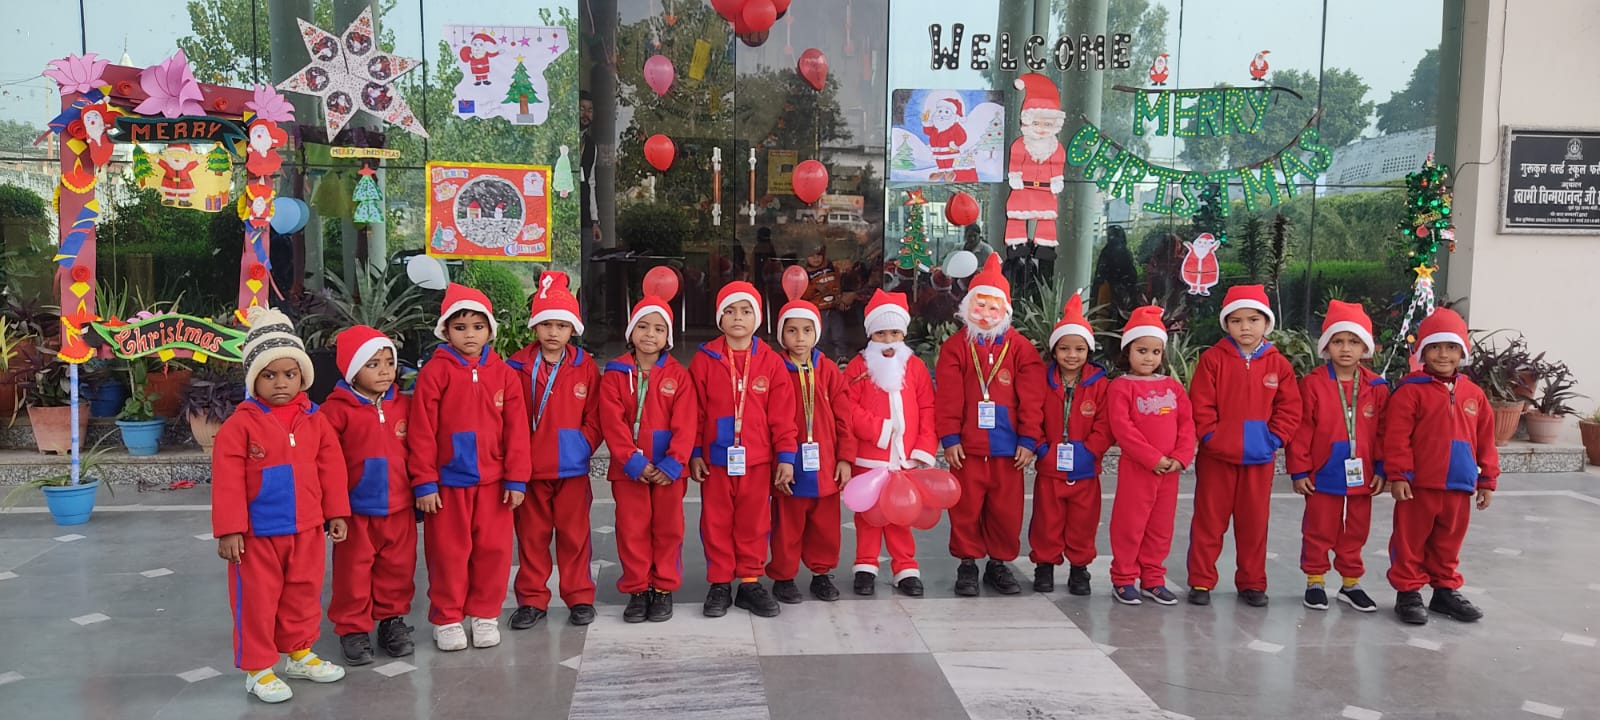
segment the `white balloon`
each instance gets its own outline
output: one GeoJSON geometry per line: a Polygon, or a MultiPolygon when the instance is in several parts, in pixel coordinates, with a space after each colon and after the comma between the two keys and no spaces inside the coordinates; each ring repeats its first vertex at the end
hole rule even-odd
{"type": "Polygon", "coordinates": [[[962,250],[953,253],[948,256],[944,264],[944,273],[951,278],[966,278],[975,274],[979,267],[978,261],[975,255],[970,251],[962,250]]]}
{"type": "Polygon", "coordinates": [[[448,274],[443,264],[434,258],[424,255],[417,255],[410,258],[407,262],[407,273],[410,280],[419,287],[432,290],[444,290],[448,285],[448,274]]]}

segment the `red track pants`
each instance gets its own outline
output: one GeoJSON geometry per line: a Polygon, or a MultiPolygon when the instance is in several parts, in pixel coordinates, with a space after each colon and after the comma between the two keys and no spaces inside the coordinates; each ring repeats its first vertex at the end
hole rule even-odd
{"type": "Polygon", "coordinates": [[[501,499],[503,489],[501,482],[464,488],[440,487],[442,508],[435,514],[425,516],[424,545],[429,581],[429,622],[435,625],[459,623],[467,616],[478,618],[498,618],[506,595],[514,546],[512,510],[501,499]]]}
{"type": "Polygon", "coordinates": [[[337,634],[370,633],[378,620],[408,615],[414,594],[417,547],[417,528],[413,509],[407,508],[387,516],[351,515],[347,540],[333,547],[333,585],[328,614],[337,634]]]}
{"type": "Polygon", "coordinates": [[[1179,483],[1179,473],[1158,474],[1119,460],[1117,486],[1113,503],[1109,534],[1113,554],[1110,572],[1114,586],[1132,585],[1137,580],[1144,589],[1166,585],[1165,561],[1170,552],[1174,529],[1179,483]]]}
{"type": "Polygon", "coordinates": [[[997,457],[977,457],[968,454],[961,469],[953,472],[960,484],[961,496],[956,505],[949,510],[950,528],[949,552],[959,559],[980,559],[985,557],[1002,562],[1015,560],[1020,552],[1023,511],[1024,483],[1021,470],[1017,469],[1013,458],[997,457]]]}
{"type": "Polygon", "coordinates": [[[282,654],[311,648],[319,636],[321,616],[320,600],[325,567],[326,540],[322,527],[316,527],[291,535],[262,537],[246,534],[240,563],[228,565],[229,596],[233,619],[234,666],[252,672],[272,667],[282,654]]]}
{"type": "Polygon", "coordinates": [[[1029,559],[1036,564],[1061,565],[1064,557],[1071,566],[1087,566],[1097,557],[1096,538],[1102,509],[1101,484],[1098,478],[1085,479],[1069,484],[1065,478],[1036,475],[1032,517],[1029,526],[1029,559]]]}
{"type": "Polygon", "coordinates": [[[773,530],[771,536],[771,559],[766,568],[768,576],[775,580],[794,580],[801,562],[815,575],[828,574],[838,565],[841,547],[841,518],[840,499],[837,494],[819,498],[803,498],[774,493],[772,500],[773,530]]]}
{"type": "Polygon", "coordinates": [[[592,552],[590,532],[590,512],[593,496],[587,475],[550,481],[529,481],[526,500],[514,513],[519,563],[513,589],[519,604],[547,610],[551,597],[548,583],[552,569],[551,545],[554,538],[556,564],[559,568],[559,589],[562,600],[568,607],[594,603],[595,585],[590,566],[592,552]]]}
{"type": "Polygon", "coordinates": [[[1240,590],[1267,590],[1266,549],[1274,468],[1272,464],[1238,465],[1199,455],[1195,465],[1197,476],[1195,503],[1188,554],[1188,585],[1194,588],[1215,589],[1219,580],[1217,562],[1231,518],[1236,549],[1235,587],[1240,590]]]}
{"type": "Polygon", "coordinates": [[[1413,499],[1395,502],[1393,533],[1390,543],[1391,566],[1387,576],[1391,585],[1400,592],[1420,590],[1424,585],[1445,589],[1459,589],[1465,581],[1457,571],[1460,552],[1469,523],[1474,497],[1471,492],[1415,488],[1413,499]]]}
{"type": "Polygon", "coordinates": [[[890,557],[894,583],[908,577],[921,577],[916,557],[915,539],[911,527],[891,525],[876,528],[869,524],[861,513],[856,513],[854,521],[856,529],[856,556],[853,572],[870,572],[876,575],[879,569],[879,551],[886,546],[890,557]]]}
{"type": "Polygon", "coordinates": [[[762,577],[767,562],[771,515],[772,464],[750,465],[743,476],[729,476],[724,467],[710,466],[708,477],[702,485],[702,512],[700,526],[701,538],[707,562],[707,578],[710,583],[731,583],[737,578],[762,577]]]}
{"type": "Polygon", "coordinates": [[[617,589],[624,594],[640,593],[652,588],[661,592],[673,592],[681,586],[682,565],[681,554],[685,530],[683,503],[688,482],[687,478],[662,486],[639,481],[612,481],[612,491],[616,504],[616,539],[621,568],[617,589]]]}
{"type": "Polygon", "coordinates": [[[1301,570],[1308,575],[1321,575],[1330,571],[1329,552],[1334,554],[1333,566],[1342,578],[1358,579],[1364,574],[1362,551],[1369,535],[1371,521],[1372,499],[1370,495],[1343,496],[1316,492],[1307,496],[1302,525],[1301,570]]]}

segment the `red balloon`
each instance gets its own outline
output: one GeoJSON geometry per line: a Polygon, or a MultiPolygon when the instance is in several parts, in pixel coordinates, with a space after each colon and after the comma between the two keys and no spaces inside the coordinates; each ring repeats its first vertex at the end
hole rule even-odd
{"type": "Polygon", "coordinates": [[[809,48],[802,53],[797,62],[797,73],[815,89],[819,91],[823,90],[826,83],[828,71],[828,62],[824,53],[817,48],[809,48]]]}
{"type": "Polygon", "coordinates": [[[861,520],[873,527],[883,527],[890,524],[884,513],[881,503],[858,514],[861,520]]]}
{"type": "Polygon", "coordinates": [[[826,192],[829,181],[828,169],[821,163],[815,160],[806,160],[795,167],[792,173],[792,185],[795,195],[803,202],[809,205],[815,202],[826,192]]]}
{"type": "Polygon", "coordinates": [[[740,18],[744,8],[745,0],[711,0],[711,4],[714,10],[722,17],[727,20],[736,21],[740,18]]]}
{"type": "Polygon", "coordinates": [[[777,18],[777,12],[772,0],[745,0],[744,6],[741,17],[749,31],[758,33],[770,30],[777,18]]]}
{"type": "Polygon", "coordinates": [[[805,269],[795,264],[786,269],[782,277],[782,285],[787,297],[791,301],[799,299],[805,292],[809,285],[809,276],[805,269]]]}
{"type": "Polygon", "coordinates": [[[672,268],[665,266],[658,266],[648,271],[642,283],[644,294],[670,301],[677,293],[679,286],[679,279],[677,274],[672,268]]]}
{"type": "Polygon", "coordinates": [[[902,472],[896,472],[891,474],[880,495],[877,507],[881,508],[886,519],[892,524],[900,526],[908,526],[920,516],[923,508],[922,497],[914,482],[902,472]]]}
{"type": "Polygon", "coordinates": [[[738,32],[738,26],[736,26],[736,34],[745,45],[752,48],[759,47],[765,44],[770,37],[770,31],[765,31],[755,32],[751,31],[747,32],[738,32]]]}
{"type": "Polygon", "coordinates": [[[935,507],[925,507],[914,522],[913,520],[912,527],[923,530],[931,529],[937,525],[943,514],[942,509],[935,507]]]}
{"type": "Polygon", "coordinates": [[[948,200],[945,209],[945,214],[948,221],[953,224],[959,226],[969,225],[977,221],[979,214],[979,207],[974,198],[965,192],[958,192],[948,200]]]}
{"type": "Polygon", "coordinates": [[[647,161],[658,170],[664,172],[669,169],[675,160],[676,150],[675,143],[667,136],[660,134],[656,134],[647,139],[644,145],[644,154],[647,161]]]}
{"type": "Polygon", "coordinates": [[[961,488],[955,477],[948,471],[935,468],[908,471],[904,473],[917,485],[927,506],[942,508],[951,508],[958,502],[961,495],[961,488]]]}
{"type": "Polygon", "coordinates": [[[791,4],[791,0],[772,0],[777,15],[780,20],[782,16],[786,14],[791,4]]]}

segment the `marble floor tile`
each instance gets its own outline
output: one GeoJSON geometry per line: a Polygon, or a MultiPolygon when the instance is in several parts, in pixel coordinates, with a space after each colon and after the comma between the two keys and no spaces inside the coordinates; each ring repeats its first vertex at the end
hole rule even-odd
{"type": "Polygon", "coordinates": [[[582,670],[587,671],[592,663],[601,659],[644,661],[655,660],[671,661],[702,660],[716,658],[754,657],[757,653],[751,622],[778,623],[783,619],[752,618],[747,612],[735,609],[723,618],[707,618],[701,615],[699,605],[686,603],[675,606],[675,616],[667,622],[628,624],[621,620],[622,607],[613,605],[597,607],[598,618],[588,629],[582,670]]]}
{"type": "Polygon", "coordinates": [[[1166,716],[1162,709],[1108,657],[1096,648],[1082,650],[936,653],[935,657],[952,687],[973,720],[1029,718],[1115,718],[1164,720],[1166,716]]]}
{"type": "Polygon", "coordinates": [[[673,718],[692,718],[698,720],[764,720],[770,717],[762,681],[761,664],[755,656],[698,658],[691,662],[675,659],[641,658],[607,655],[586,658],[579,672],[568,718],[572,720],[609,720],[638,717],[673,718]]]}
{"type": "Polygon", "coordinates": [[[1048,600],[1037,594],[1014,597],[939,599],[896,599],[899,605],[911,619],[928,650],[936,653],[982,651],[1095,649],[1094,643],[1048,600]]]}
{"type": "Polygon", "coordinates": [[[823,718],[872,718],[876,720],[966,720],[969,716],[932,654],[761,657],[763,680],[772,720],[819,720],[823,718]]]}
{"type": "Polygon", "coordinates": [[[781,616],[774,621],[756,618],[751,621],[757,650],[763,656],[786,655],[829,655],[891,653],[924,653],[928,650],[911,619],[897,602],[878,602],[827,603],[809,601],[796,605],[784,605],[781,616]]]}

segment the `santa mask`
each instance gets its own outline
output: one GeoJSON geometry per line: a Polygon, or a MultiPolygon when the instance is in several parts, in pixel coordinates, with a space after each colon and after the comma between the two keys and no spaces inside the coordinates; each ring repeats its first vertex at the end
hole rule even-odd
{"type": "Polygon", "coordinates": [[[981,333],[988,333],[1003,327],[1008,317],[1004,299],[998,296],[983,294],[973,296],[965,319],[969,326],[977,330],[981,333]]]}

